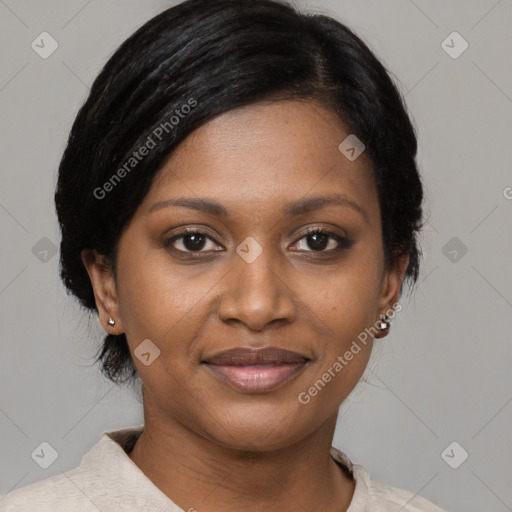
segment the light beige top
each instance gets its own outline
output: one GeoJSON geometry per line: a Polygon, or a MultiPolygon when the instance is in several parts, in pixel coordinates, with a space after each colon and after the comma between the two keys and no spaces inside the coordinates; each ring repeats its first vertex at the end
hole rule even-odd
{"type": "MultiPolygon", "coordinates": [[[[71,470],[14,490],[0,498],[0,512],[117,512],[121,511],[142,512],[185,512],[154,485],[128,456],[144,426],[135,426],[111,432],[104,432],[99,441],[83,457],[79,466],[71,470]]],[[[364,467],[353,463],[343,452],[332,446],[331,455],[340,466],[351,473],[356,482],[355,491],[348,512],[444,512],[424,498],[403,490],[373,481],[364,467]]]]}

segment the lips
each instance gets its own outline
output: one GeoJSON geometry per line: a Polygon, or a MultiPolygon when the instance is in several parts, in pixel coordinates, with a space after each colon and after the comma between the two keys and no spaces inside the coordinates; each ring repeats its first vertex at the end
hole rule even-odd
{"type": "Polygon", "coordinates": [[[234,388],[245,393],[254,393],[267,392],[278,388],[298,374],[308,363],[309,359],[297,353],[275,347],[267,347],[259,349],[241,347],[222,352],[205,358],[202,362],[214,375],[234,388]]]}

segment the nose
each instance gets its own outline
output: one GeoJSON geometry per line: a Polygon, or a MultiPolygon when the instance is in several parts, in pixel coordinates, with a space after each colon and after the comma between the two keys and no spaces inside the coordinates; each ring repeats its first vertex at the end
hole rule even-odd
{"type": "Polygon", "coordinates": [[[271,249],[264,249],[258,257],[252,262],[247,261],[237,253],[232,254],[231,269],[227,274],[222,282],[223,288],[219,298],[218,315],[223,322],[230,323],[241,323],[251,330],[258,331],[265,329],[268,324],[283,324],[293,322],[296,316],[295,302],[293,298],[292,283],[287,282],[285,267],[287,262],[279,258],[271,249]]]}

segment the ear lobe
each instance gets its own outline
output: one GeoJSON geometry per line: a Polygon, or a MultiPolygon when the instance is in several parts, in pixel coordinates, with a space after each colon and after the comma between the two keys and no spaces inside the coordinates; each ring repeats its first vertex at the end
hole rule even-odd
{"type": "Polygon", "coordinates": [[[100,323],[106,331],[112,334],[120,334],[123,332],[119,313],[119,309],[116,286],[111,266],[106,257],[95,250],[85,249],[81,253],[81,259],[88,273],[93,290],[100,323]],[[112,317],[115,321],[115,327],[107,323],[112,317]]]}

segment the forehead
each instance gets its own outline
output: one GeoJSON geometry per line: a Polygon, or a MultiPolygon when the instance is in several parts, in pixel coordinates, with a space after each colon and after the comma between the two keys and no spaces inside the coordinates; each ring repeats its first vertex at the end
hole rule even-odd
{"type": "Polygon", "coordinates": [[[175,196],[215,198],[236,215],[248,209],[254,215],[263,210],[279,212],[283,204],[307,197],[334,193],[343,195],[362,205],[370,216],[378,213],[378,201],[371,169],[371,161],[364,152],[352,162],[340,151],[339,146],[350,134],[336,115],[316,102],[287,100],[271,103],[260,103],[229,111],[200,126],[181,143],[157,174],[143,206],[147,211],[155,202],[168,200],[175,196]]]}

